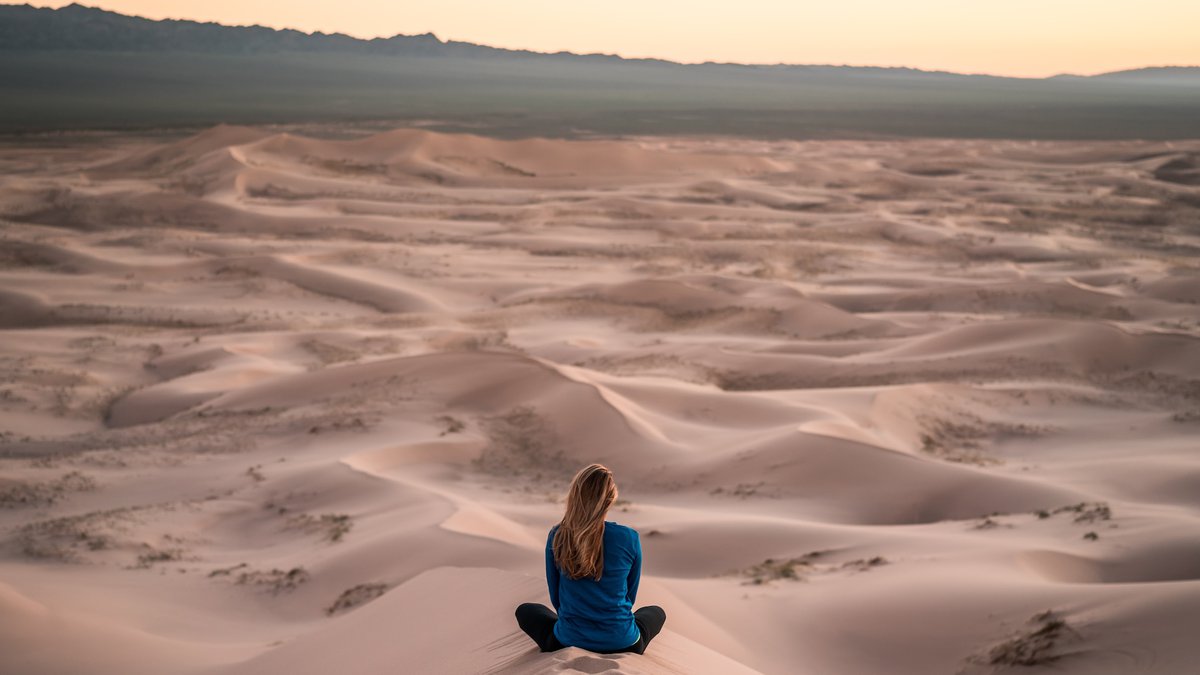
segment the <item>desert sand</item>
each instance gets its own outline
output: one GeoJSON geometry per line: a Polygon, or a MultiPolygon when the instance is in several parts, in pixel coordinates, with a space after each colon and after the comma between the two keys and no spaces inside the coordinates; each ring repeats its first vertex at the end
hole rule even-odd
{"type": "Polygon", "coordinates": [[[405,128],[372,136],[221,126],[184,138],[85,134],[7,139],[0,154],[0,672],[19,674],[590,673],[771,674],[1196,673],[1200,645],[1200,142],[760,141],[713,138],[507,141],[405,128]],[[518,602],[546,601],[542,549],[573,471],[594,461],[614,469],[622,496],[609,518],[639,529],[646,557],[638,603],[664,606],[668,625],[645,654],[538,653],[512,619],[518,602]]]}

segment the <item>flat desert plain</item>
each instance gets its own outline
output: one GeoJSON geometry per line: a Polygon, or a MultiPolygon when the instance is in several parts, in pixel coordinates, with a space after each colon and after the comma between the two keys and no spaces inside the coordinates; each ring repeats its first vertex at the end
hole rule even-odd
{"type": "Polygon", "coordinates": [[[406,128],[368,136],[221,126],[186,137],[75,135],[8,138],[0,150],[0,672],[17,674],[578,673],[770,674],[1197,673],[1200,646],[1200,142],[762,141],[715,138],[508,141],[406,128]],[[640,530],[645,556],[639,603],[664,606],[668,625],[645,655],[600,655],[573,648],[542,655],[517,628],[512,611],[522,601],[546,601],[543,547],[573,471],[597,461],[614,469],[621,494],[609,517],[640,530]]]}

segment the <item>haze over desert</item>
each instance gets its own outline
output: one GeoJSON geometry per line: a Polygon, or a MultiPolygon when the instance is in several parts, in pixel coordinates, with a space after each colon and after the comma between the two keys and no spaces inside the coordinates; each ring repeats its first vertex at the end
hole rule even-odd
{"type": "Polygon", "coordinates": [[[0,660],[3,673],[232,674],[363,673],[1181,673],[1195,672],[1200,596],[1200,141],[768,140],[706,136],[502,140],[409,127],[368,135],[346,126],[219,126],[197,132],[9,136],[0,151],[0,660]],[[542,552],[573,472],[594,461],[612,468],[621,490],[610,517],[640,531],[646,559],[637,603],[664,606],[667,626],[644,655],[538,650],[512,620],[517,603],[547,601],[542,552]]]}

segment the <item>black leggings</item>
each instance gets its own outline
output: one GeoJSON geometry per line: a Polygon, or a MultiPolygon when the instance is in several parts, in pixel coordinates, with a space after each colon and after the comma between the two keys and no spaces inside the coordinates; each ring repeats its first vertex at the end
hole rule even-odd
{"type": "MultiPolygon", "coordinates": [[[[536,603],[524,603],[517,608],[515,613],[517,621],[521,629],[532,638],[542,652],[551,652],[565,647],[556,638],[552,630],[558,618],[556,613],[544,605],[536,603]]],[[[622,649],[597,652],[601,653],[617,653],[630,652],[643,654],[650,641],[661,631],[666,619],[665,611],[659,606],[646,606],[634,612],[634,618],[641,634],[638,642],[622,649]]]]}

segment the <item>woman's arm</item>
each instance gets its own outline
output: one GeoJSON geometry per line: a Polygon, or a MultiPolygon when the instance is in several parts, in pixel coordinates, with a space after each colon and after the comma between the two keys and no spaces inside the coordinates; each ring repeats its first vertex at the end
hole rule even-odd
{"type": "Polygon", "coordinates": [[[546,561],[546,574],[550,599],[555,611],[559,611],[559,571],[555,563],[553,553],[553,540],[555,533],[555,528],[552,528],[548,536],[545,553],[546,561]]]}
{"type": "Polygon", "coordinates": [[[632,563],[627,581],[627,598],[631,606],[635,601],[640,579],[641,566],[642,560],[642,553],[640,543],[640,537],[636,531],[633,531],[632,547],[634,554],[634,558],[632,563]]]}

